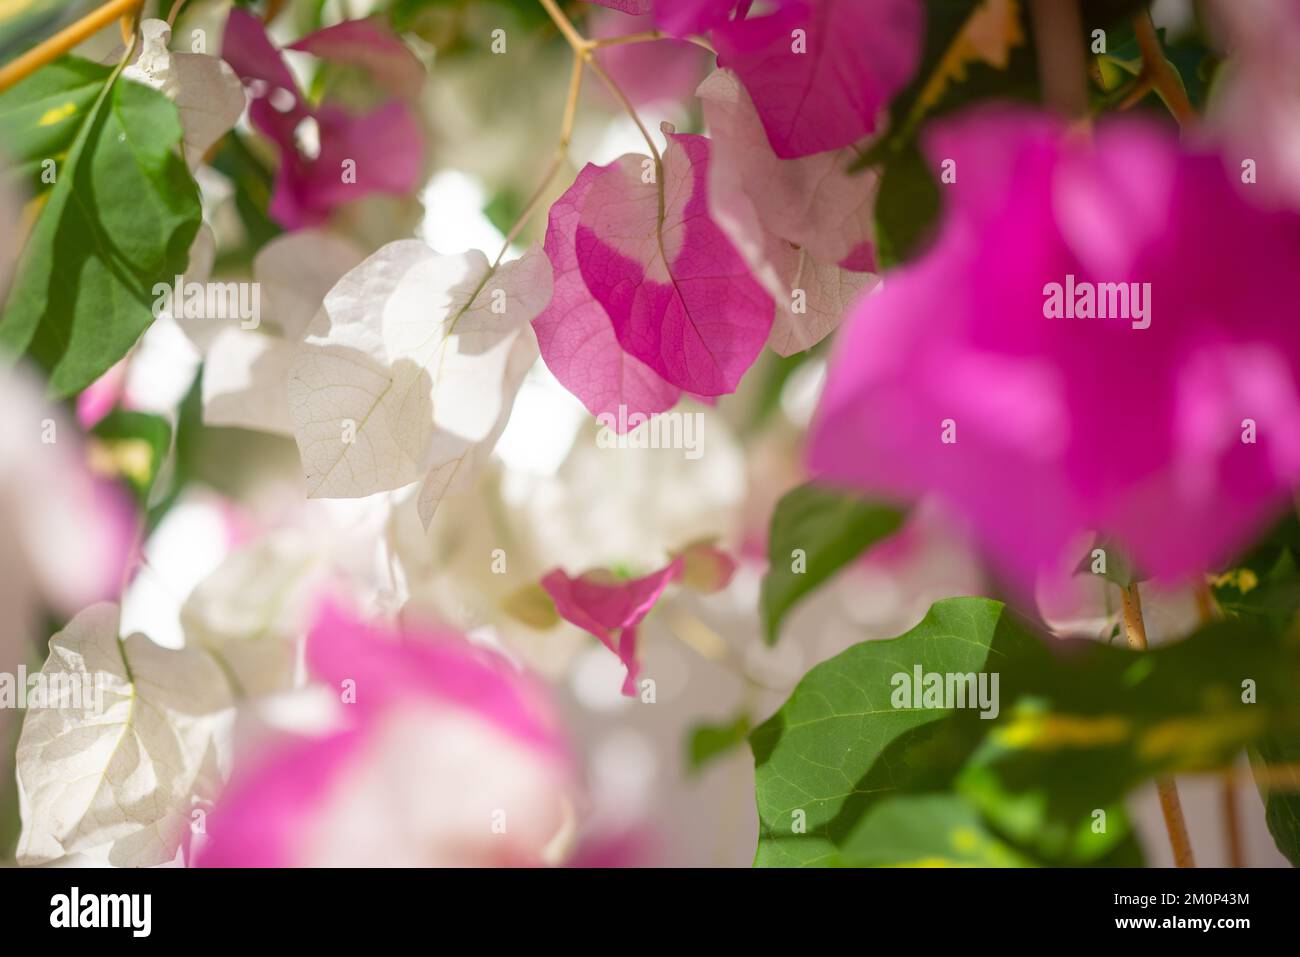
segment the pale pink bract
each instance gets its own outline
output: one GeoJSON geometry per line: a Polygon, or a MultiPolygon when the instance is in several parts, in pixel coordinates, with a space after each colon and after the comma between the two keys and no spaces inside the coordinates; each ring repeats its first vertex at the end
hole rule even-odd
{"type": "Polygon", "coordinates": [[[630,154],[605,167],[587,166],[552,209],[545,246],[554,270],[554,295],[548,308],[533,322],[542,356],[556,377],[594,413],[616,412],[621,403],[631,412],[654,413],[672,406],[683,390],[706,397],[732,392],[761,351],[773,321],[774,302],[752,277],[739,254],[708,214],[708,141],[702,136],[670,133],[662,163],[664,215],[660,222],[658,174],[649,157],[630,154]]]}

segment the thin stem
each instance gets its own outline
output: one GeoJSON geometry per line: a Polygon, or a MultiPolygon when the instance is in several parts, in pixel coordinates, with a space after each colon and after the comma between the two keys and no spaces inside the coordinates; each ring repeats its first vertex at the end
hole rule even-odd
{"type": "MultiPolygon", "coordinates": [[[[190,0],[175,0],[167,16],[166,21],[169,27],[174,27],[182,11],[190,0]]],[[[269,25],[270,17],[270,6],[268,6],[268,10],[267,19],[263,22],[269,25]]]]}
{"type": "Polygon", "coordinates": [[[662,177],[662,160],[657,147],[628,97],[594,58],[594,44],[582,36],[559,8],[554,0],[538,0],[574,51],[576,57],[592,70],[634,121],[646,142],[654,160],[657,178],[662,177]]]}
{"type": "MultiPolygon", "coordinates": [[[[1172,777],[1158,777],[1156,781],[1157,791],[1176,865],[1180,867],[1195,867],[1189,836],[1175,781],[1172,777]]],[[[1136,583],[1121,588],[1122,612],[1125,633],[1130,648],[1140,651],[1147,650],[1148,644],[1138,587],[1136,583]]]]}
{"type": "Polygon", "coordinates": [[[1149,11],[1145,10],[1133,18],[1133,27],[1143,61],[1143,77],[1149,80],[1151,85],[1161,97],[1179,124],[1180,128],[1187,128],[1195,123],[1197,117],[1183,86],[1164,54],[1161,44],[1149,11]]]}
{"type": "Polygon", "coordinates": [[[144,0],[109,0],[109,1],[9,63],[0,69],[0,93],[11,87],[39,69],[60,57],[116,20],[130,13],[142,4],[144,0]]]}
{"type": "Polygon", "coordinates": [[[558,143],[553,157],[540,183],[518,219],[506,235],[501,249],[493,265],[494,270],[500,262],[505,253],[544,199],[547,189],[566,159],[575,121],[583,73],[583,60],[575,55],[558,143]]]}
{"type": "MultiPolygon", "coordinates": [[[[1222,773],[1220,780],[1220,801],[1223,827],[1227,848],[1228,866],[1235,868],[1243,867],[1245,856],[1239,816],[1235,775],[1230,767],[1222,773]]],[[[1218,619],[1218,608],[1208,583],[1201,581],[1195,587],[1195,596],[1201,624],[1208,624],[1218,619]]]]}
{"type": "Polygon", "coordinates": [[[658,175],[662,173],[662,161],[657,147],[629,99],[612,79],[594,59],[594,51],[601,46],[658,39],[664,36],[656,30],[598,41],[585,39],[552,0],[539,0],[574,51],[575,56],[558,144],[541,182],[529,200],[520,216],[507,234],[492,268],[498,265],[511,244],[543,202],[547,189],[565,161],[575,121],[584,68],[590,68],[621,104],[637,125],[653,156],[658,175]]]}
{"type": "Polygon", "coordinates": [[[1175,865],[1180,868],[1189,868],[1196,867],[1179,795],[1175,781],[1172,777],[1159,777],[1156,781],[1158,795],[1174,855],[1175,865]]]}
{"type": "Polygon", "coordinates": [[[658,182],[662,180],[662,158],[656,145],[628,97],[599,64],[593,59],[588,59],[587,65],[591,69],[623,107],[635,124],[645,140],[654,160],[658,182]]]}
{"type": "Polygon", "coordinates": [[[598,49],[611,46],[642,42],[654,41],[667,38],[659,30],[651,30],[622,36],[603,38],[594,38],[586,42],[591,49],[598,49]]]}
{"type": "Polygon", "coordinates": [[[559,8],[554,0],[538,0],[563,35],[571,47],[577,52],[588,48],[588,43],[559,8]]]}
{"type": "Polygon", "coordinates": [[[1122,617],[1127,641],[1130,648],[1134,650],[1144,651],[1148,649],[1148,644],[1137,584],[1135,583],[1127,587],[1121,587],[1122,617]]]}
{"type": "Polygon", "coordinates": [[[1240,868],[1245,866],[1244,844],[1241,831],[1235,777],[1230,773],[1225,773],[1221,781],[1221,806],[1228,853],[1228,867],[1240,868]]]}
{"type": "Polygon", "coordinates": [[[596,49],[625,44],[663,40],[674,40],[693,44],[716,56],[716,51],[710,43],[703,37],[689,35],[677,37],[658,30],[650,30],[621,36],[602,38],[594,38],[587,41],[590,48],[596,49]]]}
{"type": "Polygon", "coordinates": [[[1153,88],[1150,79],[1144,76],[1136,78],[1131,86],[1127,88],[1123,97],[1117,106],[1117,110],[1124,111],[1130,109],[1147,96],[1153,88]]]}
{"type": "Polygon", "coordinates": [[[1088,111],[1087,84],[1087,71],[1081,18],[1076,0],[1029,0],[1044,101],[1072,119],[1086,116],[1088,111]]]}

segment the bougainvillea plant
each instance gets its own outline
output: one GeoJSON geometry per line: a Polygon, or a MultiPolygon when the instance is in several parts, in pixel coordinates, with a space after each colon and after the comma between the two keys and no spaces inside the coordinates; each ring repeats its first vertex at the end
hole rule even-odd
{"type": "Polygon", "coordinates": [[[228,865],[1105,865],[1300,863],[1300,520],[1300,317],[1289,294],[1300,265],[1300,7],[1285,0],[970,0],[329,0],[63,0],[0,7],[0,864],[228,865]]]}

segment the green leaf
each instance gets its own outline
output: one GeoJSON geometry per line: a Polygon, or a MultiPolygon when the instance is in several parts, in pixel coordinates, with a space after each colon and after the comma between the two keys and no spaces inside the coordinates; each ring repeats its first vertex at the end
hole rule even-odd
{"type": "Polygon", "coordinates": [[[925,114],[942,105],[952,96],[968,102],[969,92],[957,89],[970,79],[981,89],[991,82],[999,86],[1007,83],[1006,71],[1010,68],[1012,51],[1025,45],[1026,27],[1018,0],[979,0],[975,3],[949,0],[931,0],[927,5],[927,27],[922,65],[915,80],[900,96],[890,111],[903,122],[894,129],[908,137],[925,114]],[[971,71],[981,67],[983,71],[972,76],[971,71]]]}
{"type": "Polygon", "coordinates": [[[172,429],[167,420],[160,416],[141,412],[116,409],[99,421],[92,430],[99,461],[130,486],[141,506],[148,505],[150,493],[170,452],[172,429]]]}
{"type": "MultiPolygon", "coordinates": [[[[1300,524],[1294,512],[1290,510],[1255,546],[1213,581],[1213,598],[1225,615],[1271,633],[1275,640],[1286,640],[1300,607],[1300,524]]],[[[1300,732],[1268,734],[1250,750],[1251,765],[1265,808],[1265,821],[1278,849],[1293,865],[1300,866],[1300,774],[1295,770],[1300,763],[1300,732]]]]}
{"type": "Polygon", "coordinates": [[[274,175],[250,149],[244,136],[233,129],[227,136],[223,137],[210,164],[228,179],[233,187],[236,212],[244,229],[244,242],[241,248],[233,251],[223,248],[217,268],[227,270],[248,270],[256,253],[268,242],[283,232],[282,228],[269,217],[268,210],[274,186],[274,175]]]}
{"type": "Polygon", "coordinates": [[[948,794],[886,797],[872,805],[846,839],[841,862],[847,866],[1002,867],[1034,867],[1035,863],[989,830],[977,810],[960,796],[948,794]]]}
{"type": "Polygon", "coordinates": [[[1261,796],[1265,805],[1265,821],[1278,849],[1293,866],[1300,867],[1300,773],[1296,770],[1300,762],[1300,740],[1293,736],[1289,742],[1279,737],[1270,736],[1260,741],[1251,752],[1252,767],[1255,771],[1261,796]]]}
{"type": "Polygon", "coordinates": [[[1294,513],[1288,513],[1248,552],[1235,561],[1233,565],[1212,580],[1212,591],[1215,602],[1228,618],[1247,620],[1281,633],[1289,627],[1300,608],[1300,525],[1294,513]]]}
{"type": "Polygon", "coordinates": [[[31,195],[40,195],[49,191],[51,183],[42,181],[43,161],[54,160],[56,170],[61,170],[67,153],[97,102],[112,71],[110,67],[74,58],[63,58],[38,71],[11,91],[0,96],[0,142],[4,142],[9,171],[31,195]]]}
{"type": "MultiPolygon", "coordinates": [[[[876,798],[899,789],[918,772],[917,758],[933,727],[952,712],[941,709],[892,707],[894,674],[912,674],[915,664],[930,672],[974,673],[999,669],[1020,646],[1032,647],[1024,631],[1008,625],[1000,603],[978,597],[937,602],[918,626],[897,639],[860,643],[809,671],[780,710],[751,734],[750,741],[755,757],[760,836],[756,866],[778,866],[842,863],[841,847],[876,798]]],[[[935,768],[944,763],[938,753],[931,755],[935,768]]]]}
{"type": "Polygon", "coordinates": [[[54,33],[61,24],[69,22],[83,12],[90,4],[85,0],[7,0],[0,3],[0,62],[7,62],[34,46],[41,40],[54,33]]]}
{"type": "MultiPolygon", "coordinates": [[[[1166,31],[1163,27],[1156,30],[1157,37],[1165,54],[1165,59],[1194,109],[1199,112],[1204,109],[1211,77],[1217,65],[1217,58],[1211,50],[1192,38],[1175,43],[1169,41],[1166,31]]],[[[1141,52],[1131,26],[1126,24],[1108,31],[1107,52],[1097,56],[1096,60],[1106,91],[1114,91],[1128,78],[1138,77],[1145,69],[1141,52]]],[[[1146,99],[1155,93],[1163,102],[1163,95],[1152,88],[1146,99]]]]}
{"type": "Polygon", "coordinates": [[[896,508],[866,501],[806,483],[790,491],[777,504],[771,523],[769,535],[769,569],[763,580],[761,600],[765,640],[770,645],[775,643],[784,617],[795,604],[875,543],[889,536],[901,526],[905,514],[896,508]]]}
{"type": "Polygon", "coordinates": [[[752,727],[750,717],[746,714],[741,714],[729,722],[696,724],[691,730],[688,745],[688,771],[695,774],[715,759],[733,750],[744,742],[752,727]]]}
{"type": "MultiPolygon", "coordinates": [[[[1300,650],[1277,633],[1246,622],[1218,622],[1181,641],[1141,653],[1089,641],[1044,641],[990,600],[964,597],[938,602],[916,628],[897,639],[860,644],[809,671],[784,706],[752,734],[760,825],[757,865],[841,864],[892,856],[865,846],[863,834],[881,836],[889,830],[863,824],[885,798],[907,795],[954,795],[979,814],[980,833],[1038,864],[1130,864],[1138,853],[1123,807],[1124,796],[1153,777],[1223,769],[1244,749],[1278,736],[1293,741],[1300,728],[1300,650]],[[895,697],[918,668],[923,675],[984,677],[988,689],[997,674],[997,691],[981,710],[946,698],[916,703],[895,697]],[[1258,686],[1255,701],[1242,700],[1247,678],[1258,686]]],[[[966,811],[950,803],[942,805],[950,818],[966,811]]]]}
{"type": "MultiPolygon", "coordinates": [[[[0,323],[0,347],[15,355],[25,353],[50,373],[50,392],[67,397],[86,387],[124,355],[152,321],[155,283],[170,283],[187,265],[188,251],[202,219],[197,189],[180,155],[181,127],[176,107],[158,91],[130,81],[117,80],[102,89],[98,101],[80,113],[80,122],[29,238],[0,323]]],[[[41,70],[0,97],[0,115],[29,116],[24,106],[32,95],[48,102],[57,83],[41,70]]],[[[57,78],[74,107],[92,70],[64,65],[57,78]]],[[[19,155],[31,155],[30,147],[18,146],[19,155]]]]}
{"type": "Polygon", "coordinates": [[[939,187],[932,174],[925,158],[915,143],[908,142],[901,150],[886,152],[881,171],[881,180],[875,208],[874,236],[877,263],[881,269],[887,269],[912,258],[919,252],[935,227],[941,205],[939,187]]]}

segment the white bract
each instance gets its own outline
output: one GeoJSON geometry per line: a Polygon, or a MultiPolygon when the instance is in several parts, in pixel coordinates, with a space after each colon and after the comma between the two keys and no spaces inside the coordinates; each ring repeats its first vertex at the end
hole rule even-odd
{"type": "Polygon", "coordinates": [[[202,394],[205,424],[236,427],[291,436],[295,430],[289,411],[287,384],[293,363],[310,324],[331,287],[364,259],[364,253],[351,241],[317,230],[304,230],[282,235],[266,244],[255,257],[252,270],[253,281],[260,286],[264,319],[256,329],[243,328],[238,320],[187,320],[183,324],[192,339],[202,344],[205,354],[202,394]]]}
{"type": "Polygon", "coordinates": [[[389,243],[345,276],[329,294],[293,364],[288,382],[290,408],[310,496],[358,497],[422,482],[420,512],[426,526],[440,497],[491,451],[504,426],[523,376],[539,354],[530,322],[548,303],[551,295],[551,267],[538,246],[494,270],[478,250],[454,256],[438,255],[418,240],[389,243]]]}
{"type": "Polygon", "coordinates": [[[123,71],[123,76],[159,90],[176,104],[181,119],[186,160],[191,169],[197,168],[205,154],[238,120],[245,106],[245,96],[242,85],[230,66],[218,57],[199,53],[173,53],[168,50],[172,30],[164,20],[146,19],[140,24],[141,48],[138,58],[123,71]]]}
{"type": "Polygon", "coordinates": [[[228,555],[218,568],[195,587],[181,608],[180,616],[186,643],[210,652],[223,665],[232,683],[243,696],[254,696],[288,690],[294,686],[300,634],[304,631],[311,594],[310,587],[324,569],[328,555],[309,538],[289,529],[267,535],[228,555]]]}
{"type": "Polygon", "coordinates": [[[222,713],[233,704],[229,685],[214,660],[198,649],[164,649],[140,634],[118,639],[119,611],[115,604],[101,602],[86,609],[50,640],[50,655],[42,670],[46,682],[99,682],[102,707],[38,707],[27,711],[15,757],[23,824],[17,855],[20,865],[40,864],[107,845],[109,862],[119,866],[149,866],[171,861],[189,834],[194,799],[212,800],[218,785],[215,732],[222,713]]]}

